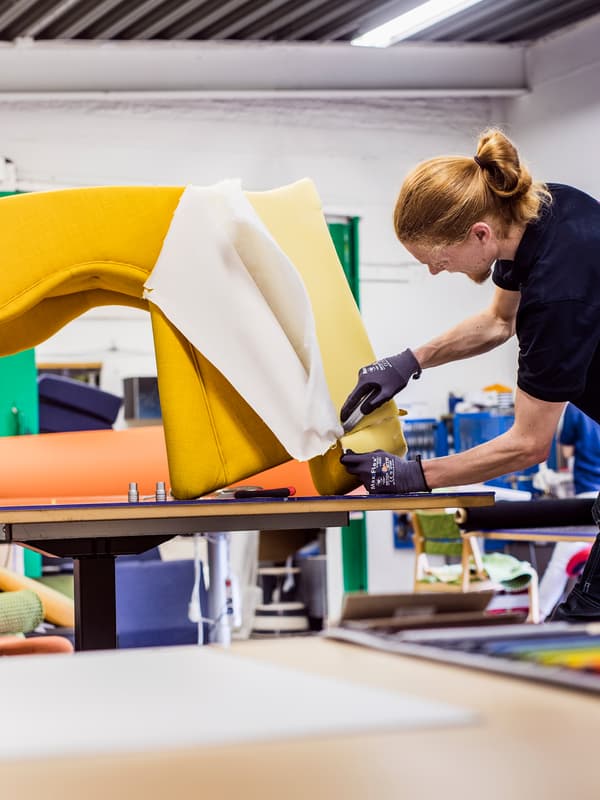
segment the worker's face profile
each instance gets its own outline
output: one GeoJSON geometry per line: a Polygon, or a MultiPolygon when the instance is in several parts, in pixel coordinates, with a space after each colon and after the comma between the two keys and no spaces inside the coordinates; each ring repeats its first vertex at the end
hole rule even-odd
{"type": "Polygon", "coordinates": [[[409,243],[404,245],[414,258],[426,266],[432,275],[436,275],[443,271],[451,273],[462,273],[478,284],[485,282],[490,277],[493,264],[497,257],[497,250],[493,245],[493,241],[488,237],[481,237],[472,232],[465,241],[456,244],[442,245],[436,245],[409,243]]]}

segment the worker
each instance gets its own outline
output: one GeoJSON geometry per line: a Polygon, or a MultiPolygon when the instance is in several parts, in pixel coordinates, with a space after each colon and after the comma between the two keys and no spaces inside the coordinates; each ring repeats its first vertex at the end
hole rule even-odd
{"type": "Polygon", "coordinates": [[[563,418],[559,438],[563,458],[567,461],[572,460],[573,484],[575,494],[579,495],[600,490],[600,425],[578,409],[574,404],[570,403],[566,406],[563,418]]]}
{"type": "MultiPolygon", "coordinates": [[[[395,234],[406,249],[434,275],[441,272],[462,273],[480,285],[491,276],[496,288],[490,306],[426,343],[361,368],[357,384],[340,410],[342,422],[367,414],[392,397],[426,369],[488,352],[517,334],[519,349],[514,424],[506,433],[467,451],[429,460],[409,460],[381,451],[359,454],[348,451],[340,459],[347,470],[358,476],[369,492],[411,493],[483,481],[545,461],[566,402],[570,401],[596,421],[600,421],[600,203],[585,193],[568,185],[535,183],[512,142],[498,129],[490,129],[480,136],[475,156],[445,156],[422,162],[405,178],[394,209],[395,234]]],[[[576,587],[555,612],[555,618],[574,621],[600,617],[600,540],[596,540],[586,567],[576,587]]],[[[593,507],[594,521],[600,525],[600,500],[593,507]]]]}
{"type": "MultiPolygon", "coordinates": [[[[559,437],[562,457],[566,460],[572,459],[573,471],[573,486],[575,495],[588,497],[600,491],[600,424],[592,420],[570,402],[565,409],[559,437]]],[[[550,615],[563,594],[573,565],[585,561],[589,546],[584,542],[559,542],[555,545],[539,586],[539,598],[540,616],[542,621],[550,615]]]]}

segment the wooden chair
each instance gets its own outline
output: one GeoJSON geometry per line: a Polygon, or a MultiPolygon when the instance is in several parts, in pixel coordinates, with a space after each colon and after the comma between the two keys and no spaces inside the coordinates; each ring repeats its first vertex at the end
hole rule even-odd
{"type": "MultiPolygon", "coordinates": [[[[482,591],[492,589],[503,591],[504,587],[492,581],[486,571],[478,540],[474,537],[463,537],[460,529],[453,515],[437,511],[416,511],[411,514],[411,521],[414,535],[415,561],[413,591],[418,592],[447,591],[482,591]],[[448,583],[435,578],[428,557],[434,555],[461,558],[460,578],[458,582],[448,583]]],[[[529,609],[527,621],[536,623],[540,621],[538,585],[538,574],[533,570],[528,587],[529,609]]]]}

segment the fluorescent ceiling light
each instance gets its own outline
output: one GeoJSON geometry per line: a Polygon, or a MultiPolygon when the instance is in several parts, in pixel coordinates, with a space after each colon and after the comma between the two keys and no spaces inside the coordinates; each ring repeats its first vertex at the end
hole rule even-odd
{"type": "Polygon", "coordinates": [[[352,40],[351,45],[370,47],[387,47],[401,40],[409,37],[435,24],[482,1],[480,0],[430,0],[352,40]]]}

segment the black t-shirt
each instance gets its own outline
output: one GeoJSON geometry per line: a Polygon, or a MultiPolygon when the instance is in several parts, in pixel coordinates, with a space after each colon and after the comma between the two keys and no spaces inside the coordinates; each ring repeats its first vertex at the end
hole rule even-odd
{"type": "Polygon", "coordinates": [[[497,260],[493,274],[493,282],[504,290],[520,291],[521,297],[516,319],[516,332],[519,343],[518,386],[533,397],[550,402],[570,401],[595,420],[600,422],[600,203],[580,190],[565,185],[548,184],[553,203],[545,207],[539,219],[527,227],[516,252],[514,261],[497,260]]]}

